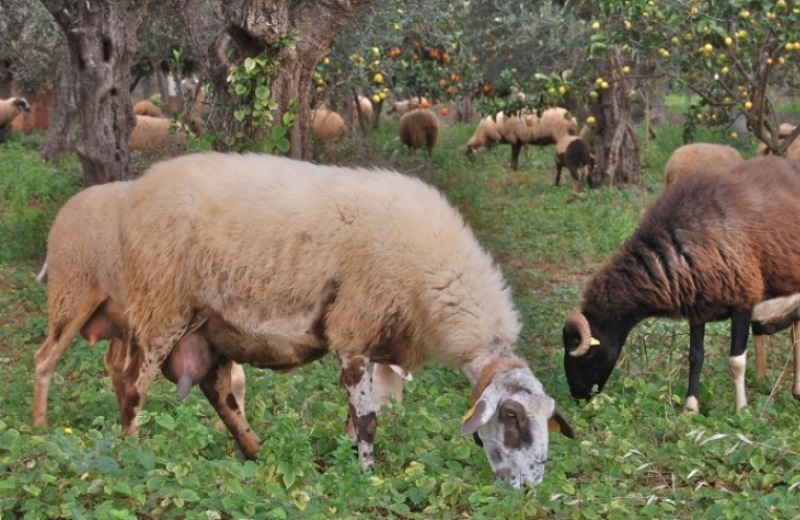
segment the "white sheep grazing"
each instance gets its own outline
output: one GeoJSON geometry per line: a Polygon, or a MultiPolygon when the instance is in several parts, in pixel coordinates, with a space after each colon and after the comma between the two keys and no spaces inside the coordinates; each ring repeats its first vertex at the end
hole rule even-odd
{"type": "MultiPolygon", "coordinates": [[[[136,183],[122,213],[121,237],[123,246],[125,293],[135,355],[126,385],[123,432],[136,434],[136,418],[158,366],[185,331],[196,307],[218,315],[212,343],[224,358],[262,368],[290,370],[333,352],[341,362],[341,380],[347,391],[358,440],[358,458],[363,469],[374,467],[373,445],[377,424],[369,374],[372,363],[394,364],[411,373],[430,361],[460,367],[474,389],[470,409],[460,429],[462,436],[478,432],[495,475],[518,487],[524,480],[540,482],[547,457],[549,421],[571,437],[572,431],[525,362],[513,351],[521,326],[508,289],[497,266],[478,243],[466,223],[438,191],[419,180],[388,171],[323,166],[272,156],[207,153],[183,156],[153,165],[136,183]]],[[[227,377],[224,366],[218,371],[214,390],[206,393],[247,457],[253,458],[262,445],[243,416],[227,406],[227,377]]]]}
{"type": "Polygon", "coordinates": [[[409,111],[402,116],[399,123],[399,141],[409,147],[410,153],[414,154],[416,149],[425,147],[428,152],[428,157],[432,156],[433,149],[438,142],[439,130],[439,122],[438,118],[434,112],[428,109],[419,108],[409,111]]]}
{"type": "MultiPolygon", "coordinates": [[[[119,208],[132,183],[117,182],[89,187],[69,199],[58,212],[48,235],[47,260],[38,277],[41,282],[47,281],[49,333],[35,356],[35,378],[32,422],[34,426],[46,426],[49,386],[59,361],[79,332],[93,347],[101,339],[111,340],[104,359],[119,403],[122,373],[127,359],[127,348],[123,339],[127,332],[121,283],[122,263],[119,236],[119,208]]],[[[212,352],[204,337],[192,331],[179,341],[162,367],[166,376],[178,385],[178,398],[182,400],[193,384],[200,382],[209,370],[212,352]]],[[[233,393],[237,402],[244,405],[244,373],[240,365],[232,367],[234,375],[233,393]]],[[[195,320],[194,329],[201,328],[203,320],[195,320]]]]}
{"type": "Polygon", "coordinates": [[[373,114],[373,105],[370,99],[362,95],[359,95],[358,98],[359,107],[358,108],[354,107],[353,112],[353,121],[359,121],[359,110],[360,108],[360,120],[367,124],[371,121],[373,114]]]}
{"type": "Polygon", "coordinates": [[[130,149],[141,153],[146,156],[165,155],[172,155],[185,150],[186,143],[189,132],[175,125],[171,119],[141,115],[136,115],[137,124],[131,132],[130,141],[130,149]]]}
{"type": "Polygon", "coordinates": [[[7,127],[17,116],[23,112],[30,112],[31,107],[25,98],[17,97],[13,97],[5,100],[0,100],[0,129],[7,127]]]}
{"type": "Polygon", "coordinates": [[[391,102],[389,109],[386,113],[390,115],[394,113],[401,117],[406,113],[412,110],[420,108],[430,108],[430,103],[428,99],[424,97],[415,97],[409,100],[395,101],[391,102]]]}
{"type": "Polygon", "coordinates": [[[502,134],[499,128],[505,118],[504,114],[501,112],[494,116],[486,116],[480,121],[475,131],[467,143],[467,155],[474,154],[478,148],[483,147],[492,148],[494,144],[504,142],[502,134]]]}
{"type": "Polygon", "coordinates": [[[730,146],[712,143],[693,143],[678,147],[673,152],[665,165],[664,176],[665,188],[683,179],[699,175],[714,174],[726,174],[744,161],[739,151],[730,146]]]}
{"type": "MultiPolygon", "coordinates": [[[[538,146],[545,146],[554,144],[563,136],[577,134],[577,120],[563,107],[553,107],[542,112],[541,116],[529,111],[524,111],[516,115],[510,116],[501,112],[495,115],[496,128],[500,137],[497,141],[510,144],[512,148],[511,167],[514,170],[518,169],[518,162],[519,154],[523,145],[530,144],[538,146]]],[[[467,144],[468,153],[472,153],[481,146],[487,146],[495,141],[489,131],[491,127],[487,125],[487,130],[481,130],[480,125],[467,144]]]]}
{"type": "Polygon", "coordinates": [[[792,345],[794,361],[794,380],[792,394],[795,399],[800,399],[800,293],[789,296],[767,300],[754,307],[751,318],[751,327],[754,337],[756,365],[756,377],[759,382],[766,376],[767,368],[767,360],[766,345],[767,337],[787,327],[792,326],[792,345]]]}

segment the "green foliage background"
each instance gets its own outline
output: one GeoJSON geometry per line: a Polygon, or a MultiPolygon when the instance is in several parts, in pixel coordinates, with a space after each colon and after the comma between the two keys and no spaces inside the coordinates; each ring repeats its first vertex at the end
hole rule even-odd
{"type": "MultiPolygon", "coordinates": [[[[797,406],[790,394],[790,341],[782,334],[771,341],[769,380],[758,385],[748,373],[749,407],[737,414],[727,364],[727,324],[711,326],[702,383],[701,414],[691,415],[681,410],[687,380],[688,327],[682,323],[651,319],[635,328],[605,392],[586,404],[570,400],[562,369],[561,327],[566,313],[579,303],[583,281],[615,251],[635,227],[642,209],[660,192],[662,167],[672,149],[681,144],[681,126],[664,127],[646,147],[645,191],[592,190],[575,197],[566,186],[554,187],[553,148],[527,150],[518,172],[508,171],[509,147],[483,150],[471,161],[462,152],[474,125],[445,126],[433,158],[409,157],[396,140],[396,122],[388,122],[378,131],[368,165],[393,167],[439,186],[470,223],[508,277],[525,324],[519,348],[578,434],[575,441],[553,434],[545,479],[539,487],[517,490],[494,484],[483,450],[456,433],[471,390],[458,370],[429,365],[407,383],[403,404],[395,403],[381,414],[376,442],[377,473],[361,474],[350,441],[342,434],[347,405],[334,358],[328,357],[286,376],[247,367],[247,414],[266,445],[257,462],[245,462],[228,432],[216,430],[212,409],[196,389],[179,405],[172,385],[160,380],[150,391],[139,440],[121,437],[116,406],[102,362],[104,343],[93,349],[79,339],[61,362],[52,388],[49,429],[31,430],[32,356],[46,335],[45,288],[33,280],[43,260],[46,231],[59,205],[78,189],[77,164],[47,165],[37,158],[38,142],[14,138],[0,146],[0,378],[0,518],[446,518],[794,518],[800,505],[797,406]]],[[[327,151],[317,160],[365,164],[358,143],[327,151]]]]}

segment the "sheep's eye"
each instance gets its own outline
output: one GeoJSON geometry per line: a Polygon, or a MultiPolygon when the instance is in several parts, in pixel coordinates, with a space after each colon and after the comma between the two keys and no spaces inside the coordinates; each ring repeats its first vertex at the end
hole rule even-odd
{"type": "Polygon", "coordinates": [[[506,417],[511,418],[515,418],[517,417],[517,413],[509,410],[510,411],[505,411],[505,413],[506,417]]]}

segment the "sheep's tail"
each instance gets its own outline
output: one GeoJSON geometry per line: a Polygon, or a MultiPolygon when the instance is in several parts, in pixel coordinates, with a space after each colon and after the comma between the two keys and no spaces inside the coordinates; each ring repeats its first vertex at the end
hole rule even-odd
{"type": "Polygon", "coordinates": [[[193,385],[192,378],[187,374],[181,375],[177,384],[177,388],[176,395],[178,400],[181,401],[184,399],[191,389],[193,385]]]}
{"type": "Polygon", "coordinates": [[[46,259],[42,268],[36,277],[36,280],[41,283],[46,283],[47,281],[47,262],[46,259]]]}

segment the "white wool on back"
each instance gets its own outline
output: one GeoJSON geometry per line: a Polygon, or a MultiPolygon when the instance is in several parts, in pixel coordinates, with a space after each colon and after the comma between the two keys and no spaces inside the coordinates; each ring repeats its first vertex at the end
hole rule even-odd
{"type": "Polygon", "coordinates": [[[454,366],[488,356],[489,345],[498,341],[512,346],[520,331],[519,319],[501,273],[458,214],[437,190],[416,179],[395,172],[322,166],[272,156],[207,153],[183,156],[155,165],[138,180],[124,215],[122,229],[130,316],[135,327],[146,335],[159,327],[153,317],[175,318],[194,308],[211,308],[240,330],[265,338],[304,338],[321,312],[325,312],[326,336],[332,350],[352,354],[365,353],[387,337],[392,337],[392,362],[411,372],[431,358],[454,366]]]}

